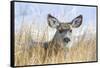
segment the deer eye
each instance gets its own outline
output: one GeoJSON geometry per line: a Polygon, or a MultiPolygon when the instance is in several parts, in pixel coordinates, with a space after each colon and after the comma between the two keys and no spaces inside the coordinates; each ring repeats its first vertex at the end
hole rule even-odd
{"type": "Polygon", "coordinates": [[[72,30],[69,30],[69,32],[72,32],[72,30]]]}
{"type": "Polygon", "coordinates": [[[59,30],[60,33],[64,32],[62,31],[64,30],[59,30]]]}

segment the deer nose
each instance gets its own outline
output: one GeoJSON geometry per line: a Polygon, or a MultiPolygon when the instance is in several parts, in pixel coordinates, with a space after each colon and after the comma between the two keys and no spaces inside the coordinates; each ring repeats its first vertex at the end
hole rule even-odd
{"type": "Polygon", "coordinates": [[[70,40],[69,38],[64,38],[64,41],[68,43],[70,40]]]}
{"type": "Polygon", "coordinates": [[[72,30],[69,31],[72,32],[72,30]]]}

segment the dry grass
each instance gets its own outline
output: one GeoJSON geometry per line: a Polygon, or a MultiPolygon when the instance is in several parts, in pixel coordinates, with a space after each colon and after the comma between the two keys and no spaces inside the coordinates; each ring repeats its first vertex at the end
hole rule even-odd
{"type": "MultiPolygon", "coordinates": [[[[83,36],[79,38],[78,42],[74,44],[74,46],[70,48],[66,48],[67,53],[66,55],[66,59],[65,61],[64,54],[64,49],[56,50],[59,52],[57,53],[59,54],[55,55],[54,51],[51,51],[51,53],[49,47],[46,53],[43,47],[40,46],[43,44],[37,43],[39,44],[33,44],[34,39],[33,41],[32,38],[30,28],[32,26],[29,26],[29,28],[20,28],[23,29],[23,32],[16,33],[15,38],[15,65],[19,66],[22,65],[20,66],[27,65],[33,65],[48,64],[63,63],[81,62],[92,61],[96,61],[96,39],[95,35],[91,36],[91,39],[89,36],[88,41],[86,36],[85,32],[83,36]],[[35,45],[35,47],[33,46],[35,45]],[[52,55],[49,55],[50,54],[52,55]]],[[[46,35],[45,36],[45,32],[43,36],[42,34],[41,40],[44,40],[46,35]]],[[[38,37],[39,37],[39,34],[35,35],[38,37]]]]}

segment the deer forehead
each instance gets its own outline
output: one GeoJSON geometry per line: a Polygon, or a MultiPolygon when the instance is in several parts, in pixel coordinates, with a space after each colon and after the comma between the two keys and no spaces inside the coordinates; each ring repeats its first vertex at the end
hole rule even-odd
{"type": "Polygon", "coordinates": [[[71,29],[73,27],[68,23],[60,23],[59,29],[71,29]]]}

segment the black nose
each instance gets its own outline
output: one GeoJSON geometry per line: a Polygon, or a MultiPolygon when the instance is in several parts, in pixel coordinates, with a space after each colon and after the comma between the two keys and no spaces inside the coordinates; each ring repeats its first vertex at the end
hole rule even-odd
{"type": "Polygon", "coordinates": [[[70,40],[69,38],[64,38],[64,41],[68,43],[70,40]]]}

